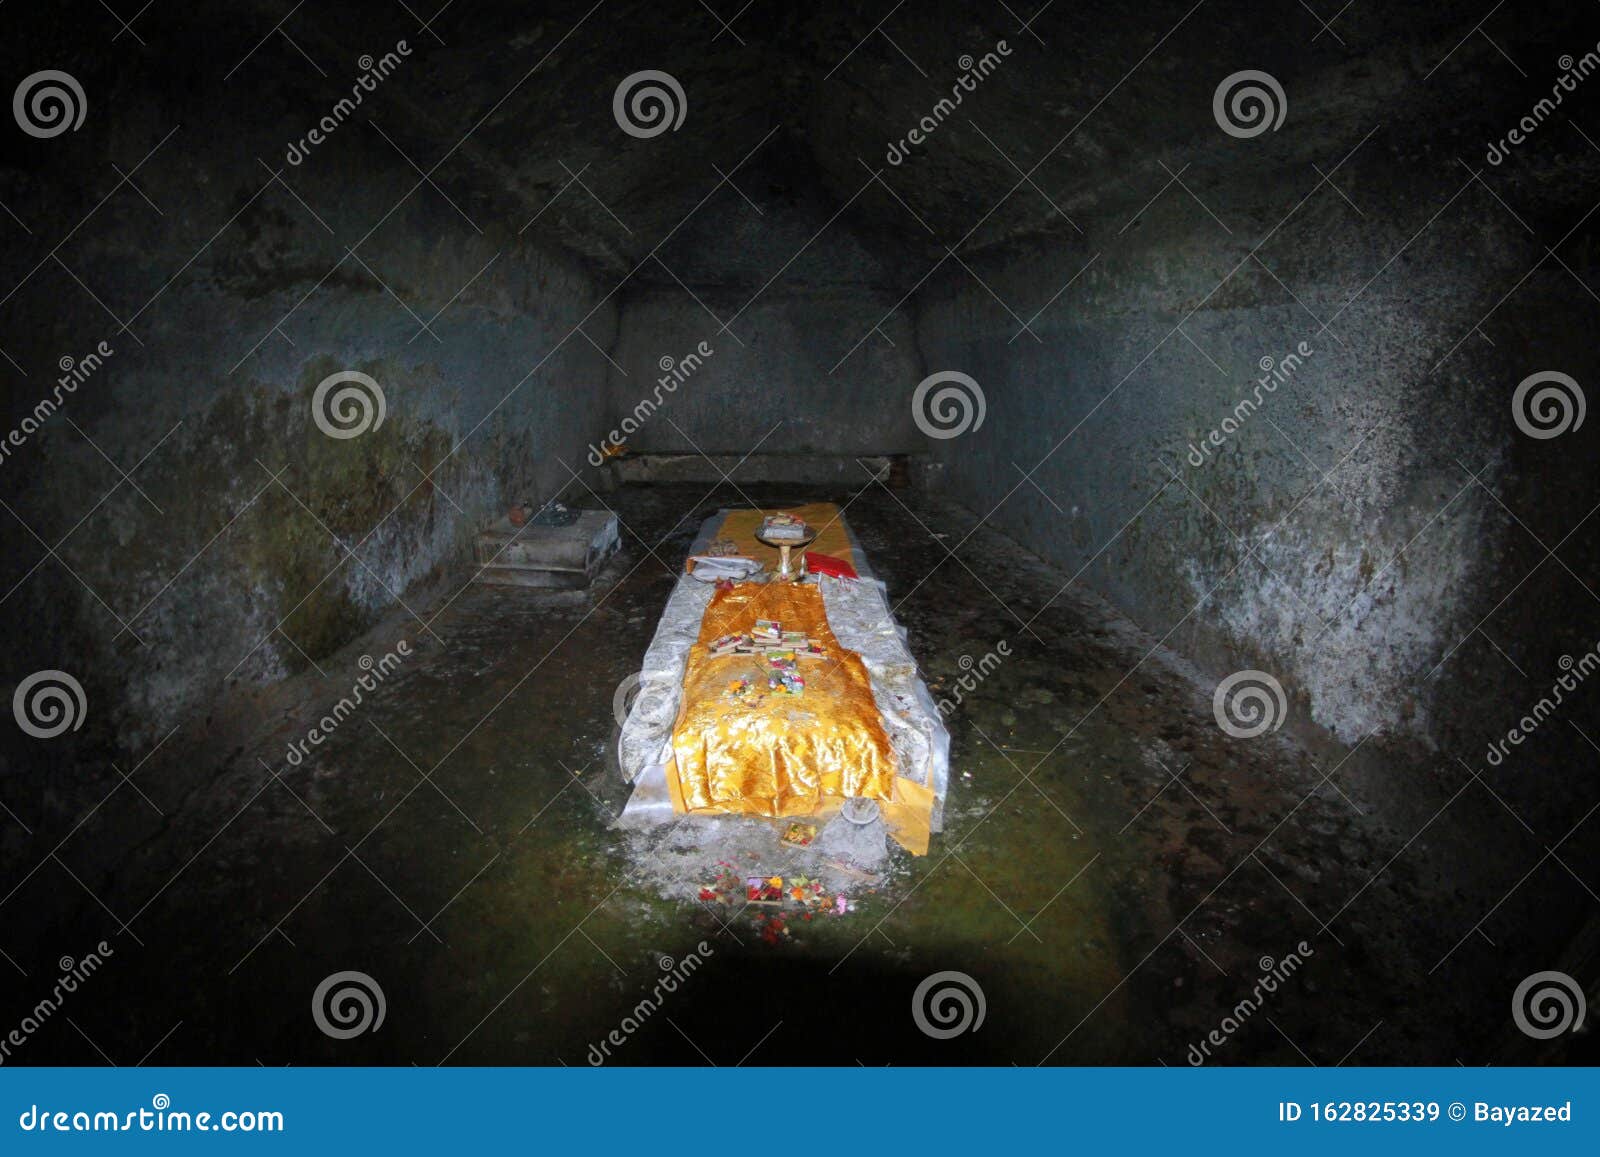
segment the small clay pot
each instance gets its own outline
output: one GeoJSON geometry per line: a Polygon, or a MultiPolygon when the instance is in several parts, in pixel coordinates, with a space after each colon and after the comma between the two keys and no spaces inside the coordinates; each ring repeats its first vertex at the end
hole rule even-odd
{"type": "Polygon", "coordinates": [[[530,507],[523,505],[511,507],[508,513],[509,522],[515,527],[524,526],[530,516],[530,507]]]}

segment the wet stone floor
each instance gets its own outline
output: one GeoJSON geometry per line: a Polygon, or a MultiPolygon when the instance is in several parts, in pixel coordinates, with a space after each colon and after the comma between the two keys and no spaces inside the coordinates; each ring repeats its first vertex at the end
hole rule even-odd
{"type": "Polygon", "coordinates": [[[392,616],[358,644],[272,690],[224,699],[210,718],[185,724],[136,771],[139,791],[120,790],[66,836],[45,832],[6,864],[3,946],[16,967],[6,1004],[29,1008],[60,954],[80,956],[103,938],[115,954],[29,1045],[34,1062],[380,1064],[1187,1064],[1215,1029],[1206,1063],[1484,1063],[1500,1029],[1459,1011],[1502,1003],[1467,967],[1428,971],[1497,893],[1490,880],[1473,896],[1429,874],[1407,839],[1457,785],[1426,769],[1388,768],[1372,744],[1349,763],[1306,752],[1284,733],[1244,742],[1219,731],[1204,687],[1152,639],[1032,556],[944,499],[870,485],[857,494],[804,487],[650,485],[603,495],[625,525],[623,548],[590,590],[564,593],[446,583],[430,605],[392,616]],[[921,859],[895,849],[875,871],[828,875],[852,910],[813,916],[699,898],[726,859],[735,874],[819,872],[757,821],[630,833],[611,826],[629,791],[615,772],[613,691],[638,665],[695,530],[719,506],[839,500],[882,579],[937,699],[1003,641],[1010,652],[951,712],[952,774],[946,829],[921,859]],[[383,990],[382,1024],[344,1040],[319,1028],[312,1001],[325,977],[364,972],[383,990]],[[285,753],[375,659],[404,638],[415,651],[309,758],[292,767],[285,753]],[[965,973],[983,1023],[950,1037],[923,1032],[912,1005],[920,983],[941,972],[965,973]],[[1351,785],[1373,771],[1415,777],[1425,798],[1392,815],[1351,785]]]}

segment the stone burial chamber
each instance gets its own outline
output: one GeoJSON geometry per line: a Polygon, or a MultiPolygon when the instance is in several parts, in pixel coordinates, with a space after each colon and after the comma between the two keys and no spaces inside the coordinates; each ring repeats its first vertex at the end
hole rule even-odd
{"type": "Polygon", "coordinates": [[[1568,4],[1153,4],[552,2],[113,5],[0,5],[0,500],[0,691],[0,1035],[6,1064],[1357,1064],[1592,1065],[1600,937],[1600,421],[1586,413],[1600,383],[1600,12],[1568,4]]]}

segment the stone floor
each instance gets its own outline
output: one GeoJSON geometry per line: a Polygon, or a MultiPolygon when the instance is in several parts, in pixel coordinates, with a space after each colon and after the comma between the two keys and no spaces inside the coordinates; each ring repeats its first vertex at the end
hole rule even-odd
{"type": "Polygon", "coordinates": [[[609,1039],[608,1064],[1192,1063],[1210,1034],[1206,1063],[1502,1063],[1517,1043],[1506,1007],[1518,979],[1552,963],[1529,918],[1540,907],[1582,901],[1560,869],[1487,834],[1505,830],[1492,799],[1449,759],[1308,749],[1286,731],[1246,742],[1223,734],[1211,714],[1210,687],[1107,606],[1016,546],[949,502],[905,491],[654,484],[605,495],[624,521],[624,548],[590,591],[563,593],[457,585],[416,609],[432,626],[399,612],[355,646],[275,688],[231,697],[169,738],[123,785],[98,766],[55,802],[74,822],[7,849],[0,943],[13,974],[0,1013],[17,1020],[51,987],[59,956],[81,957],[103,938],[115,954],[8,1062],[589,1064],[609,1039]],[[884,581],[937,698],[1003,642],[1010,652],[955,708],[948,827],[923,859],[895,850],[883,869],[845,884],[855,910],[765,929],[766,911],[699,901],[725,857],[741,872],[773,871],[787,852],[759,823],[725,839],[696,826],[638,835],[611,828],[628,790],[613,771],[613,691],[636,668],[694,530],[718,506],[838,499],[884,581]],[[310,1004],[321,980],[346,969],[369,974],[386,998],[382,1027],[344,1041],[319,1031],[310,1004]],[[918,1029],[912,995],[927,976],[963,972],[983,995],[982,1027],[942,1040],[918,1029]],[[285,753],[400,638],[415,652],[298,767],[285,753]],[[694,956],[696,965],[654,1009],[639,1004],[694,956]]]}

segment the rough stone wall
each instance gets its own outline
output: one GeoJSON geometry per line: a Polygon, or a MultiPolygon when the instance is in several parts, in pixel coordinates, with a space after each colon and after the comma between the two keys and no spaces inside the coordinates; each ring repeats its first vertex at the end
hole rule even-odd
{"type": "Polygon", "coordinates": [[[916,451],[924,444],[902,399],[920,377],[920,361],[907,309],[895,307],[908,296],[899,246],[856,231],[821,185],[815,164],[791,143],[776,136],[756,151],[733,179],[666,232],[666,241],[625,284],[611,379],[613,426],[655,401],[664,375],[660,411],[642,419],[627,445],[637,451],[744,454],[760,443],[761,454],[816,453],[860,455],[916,451]],[[662,358],[680,362],[703,342],[714,352],[680,384],[663,372],[662,358]]]}
{"type": "MultiPolygon", "coordinates": [[[[36,627],[7,650],[8,685],[41,667],[69,670],[89,692],[91,732],[141,749],[231,685],[265,684],[327,656],[424,583],[469,560],[471,536],[514,499],[546,499],[569,484],[605,414],[605,360],[575,327],[603,348],[615,339],[615,312],[585,265],[520,233],[532,207],[445,200],[371,124],[349,121],[297,166],[285,164],[283,146],[315,121],[323,96],[254,86],[247,65],[237,86],[206,76],[208,100],[168,109],[155,100],[88,120],[81,132],[54,140],[6,140],[4,202],[12,213],[3,265],[6,427],[13,430],[54,388],[61,360],[112,350],[0,467],[0,493],[9,507],[2,593],[36,627]],[[357,437],[331,438],[314,421],[314,393],[324,378],[347,370],[369,375],[382,391],[385,417],[357,437]]],[[[100,112],[108,93],[80,66],[100,112]]]]}
{"type": "MultiPolygon", "coordinates": [[[[1297,713],[1351,743],[1375,732],[1441,744],[1500,735],[1559,672],[1558,659],[1593,648],[1593,595],[1594,525],[1583,521],[1597,490],[1594,423],[1551,440],[1532,439],[1516,425],[1511,398],[1521,379],[1547,369],[1594,381],[1598,358],[1585,340],[1600,304],[1578,284],[1590,263],[1570,245],[1562,262],[1541,259],[1584,215],[1572,185],[1541,180],[1573,141],[1548,141],[1513,168],[1473,176],[1454,151],[1477,163],[1478,125],[1450,119],[1448,84],[1430,124],[1439,148],[1418,141],[1415,124],[1375,132],[1331,93],[1297,88],[1291,110],[1314,125],[1326,173],[1359,144],[1331,187],[1281,147],[1250,153],[1251,140],[1204,145],[1185,189],[1153,171],[1149,207],[1103,199],[1082,215],[1089,236],[1019,244],[973,264],[987,288],[964,271],[935,276],[918,300],[918,333],[929,371],[961,370],[978,380],[988,403],[983,428],[934,445],[952,491],[1218,676],[1248,665],[1272,672],[1300,704],[1297,713]],[[1028,335],[989,291],[1026,319],[1042,308],[1028,335]],[[1540,548],[1565,540],[1556,562],[1540,548]],[[1089,264],[1054,303],[1045,300],[1089,264]]],[[[1488,65],[1473,55],[1457,85],[1488,65]]]]}
{"type": "MultiPolygon", "coordinates": [[[[745,453],[760,443],[760,453],[872,454],[919,451],[924,443],[903,400],[918,378],[915,337],[905,311],[898,311],[882,326],[887,336],[866,333],[876,320],[889,313],[895,299],[865,291],[842,291],[807,294],[789,292],[759,301],[733,323],[730,333],[718,334],[719,324],[684,294],[665,290],[629,298],[623,308],[611,387],[618,421],[634,413],[642,400],[655,400],[662,378],[668,378],[660,411],[644,419],[628,443],[631,449],[653,452],[745,453]],[[680,362],[703,341],[714,353],[679,384],[660,366],[663,356],[680,362]],[[851,346],[865,336],[860,348],[840,365],[851,346]]],[[[716,311],[725,318],[741,307],[740,301],[716,311]]]]}

